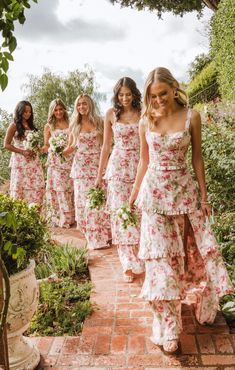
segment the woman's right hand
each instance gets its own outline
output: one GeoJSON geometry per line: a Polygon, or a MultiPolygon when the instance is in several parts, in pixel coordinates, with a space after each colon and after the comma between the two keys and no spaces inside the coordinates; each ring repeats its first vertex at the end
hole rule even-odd
{"type": "Polygon", "coordinates": [[[62,153],[64,157],[65,155],[65,157],[68,156],[74,152],[74,148],[72,147],[66,147],[63,151],[62,153]]]}
{"type": "Polygon", "coordinates": [[[129,203],[130,210],[131,209],[135,207],[134,203],[137,197],[139,190],[140,189],[134,188],[133,189],[130,196],[129,200],[128,204],[129,203]]]}
{"type": "Polygon", "coordinates": [[[102,181],[103,183],[102,177],[98,176],[97,177],[95,181],[95,187],[97,187],[101,188],[102,186],[102,181]]]}
{"type": "Polygon", "coordinates": [[[23,149],[22,154],[26,159],[29,159],[35,156],[35,152],[31,150],[24,150],[23,149]]]}

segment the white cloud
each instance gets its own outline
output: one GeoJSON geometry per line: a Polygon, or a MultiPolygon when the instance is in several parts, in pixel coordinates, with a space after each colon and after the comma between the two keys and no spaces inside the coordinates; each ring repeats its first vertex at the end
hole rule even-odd
{"type": "Polygon", "coordinates": [[[139,12],[129,8],[120,8],[118,4],[114,6],[107,0],[41,0],[32,6],[26,15],[26,21],[23,27],[17,26],[18,47],[14,54],[15,61],[10,66],[8,87],[1,95],[0,107],[12,112],[18,100],[24,98],[20,86],[27,81],[27,74],[41,74],[44,67],[49,67],[52,71],[64,73],[77,69],[82,69],[87,62],[95,72],[97,81],[100,86],[100,91],[107,93],[107,101],[102,108],[107,109],[114,84],[121,76],[128,75],[136,81],[141,90],[148,72],[158,66],[164,66],[170,69],[177,79],[186,81],[188,66],[198,54],[208,50],[208,41],[197,29],[204,30],[204,22],[212,16],[210,10],[206,11],[202,20],[198,20],[196,14],[187,14],[183,17],[176,17],[168,13],[163,16],[163,20],[159,20],[155,14],[147,11],[139,12]]]}

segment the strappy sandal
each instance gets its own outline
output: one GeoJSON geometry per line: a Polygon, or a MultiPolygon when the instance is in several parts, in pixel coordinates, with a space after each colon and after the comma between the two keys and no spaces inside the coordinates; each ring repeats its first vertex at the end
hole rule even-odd
{"type": "Polygon", "coordinates": [[[166,341],[163,345],[163,349],[166,354],[171,354],[175,353],[178,349],[178,340],[174,339],[175,340],[170,340],[166,341]]]}
{"type": "Polygon", "coordinates": [[[124,282],[131,283],[133,282],[134,278],[133,274],[131,275],[129,275],[124,272],[123,274],[123,278],[124,282]]]}

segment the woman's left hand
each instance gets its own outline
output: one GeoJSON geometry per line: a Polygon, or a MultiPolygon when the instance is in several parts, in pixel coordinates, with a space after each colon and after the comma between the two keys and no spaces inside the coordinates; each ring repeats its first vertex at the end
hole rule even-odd
{"type": "Polygon", "coordinates": [[[211,216],[211,212],[212,213],[210,204],[207,202],[202,202],[201,204],[201,208],[204,215],[204,216],[209,217],[211,216]]]}

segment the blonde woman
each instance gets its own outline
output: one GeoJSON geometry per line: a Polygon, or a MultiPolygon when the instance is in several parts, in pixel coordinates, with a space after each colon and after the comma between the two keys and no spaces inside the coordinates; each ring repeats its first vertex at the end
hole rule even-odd
{"type": "Polygon", "coordinates": [[[87,200],[87,193],[90,188],[94,187],[94,183],[97,175],[99,160],[103,137],[103,120],[98,114],[94,103],[90,96],[86,94],[82,94],[77,97],[74,106],[74,110],[71,121],[71,129],[68,146],[64,152],[65,156],[75,151],[71,172],[71,176],[74,184],[75,216],[77,227],[85,236],[87,240],[89,248],[96,249],[110,246],[110,234],[109,217],[105,210],[90,210],[87,200]]]}
{"type": "Polygon", "coordinates": [[[112,243],[117,246],[118,253],[123,272],[123,277],[124,281],[129,283],[133,282],[134,275],[143,272],[143,263],[139,260],[137,256],[139,245],[139,227],[129,225],[126,230],[123,229],[121,220],[117,216],[118,209],[124,205],[128,201],[136,174],[139,157],[139,143],[138,126],[140,117],[141,105],[141,95],[136,85],[135,81],[128,77],[122,77],[116,84],[114,88],[113,105],[107,112],[105,118],[104,141],[100,161],[98,175],[96,181],[96,186],[100,186],[102,183],[103,172],[107,165],[105,176],[108,184],[108,189],[107,206],[110,212],[112,236],[112,243]],[[109,158],[112,144],[112,134],[114,137],[114,146],[111,154],[109,158]]]}
{"type": "Polygon", "coordinates": [[[46,193],[47,215],[52,226],[57,226],[67,228],[74,224],[74,213],[73,190],[73,183],[70,177],[70,174],[72,162],[72,155],[67,158],[63,158],[53,150],[52,139],[58,140],[60,137],[66,144],[68,140],[69,128],[69,122],[67,110],[65,105],[61,99],[57,98],[50,103],[47,123],[44,129],[44,146],[41,151],[48,152],[46,193]]]}
{"type": "Polygon", "coordinates": [[[215,239],[209,225],[208,221],[211,211],[207,196],[203,162],[201,150],[201,121],[199,113],[188,108],[186,95],[168,69],[160,67],[150,73],[145,84],[143,117],[139,129],[141,146],[140,160],[136,178],[129,202],[131,207],[135,201],[142,211],[141,234],[139,257],[145,261],[146,273],[141,296],[150,302],[154,313],[152,340],[156,345],[163,345],[163,349],[169,353],[176,352],[178,345],[179,335],[182,330],[181,311],[181,302],[189,292],[194,292],[196,297],[195,314],[199,324],[213,323],[218,308],[219,298],[225,294],[232,292],[232,287],[215,239]],[[186,163],[186,154],[190,144],[192,148],[192,162],[200,192],[199,196],[186,163]]]}

